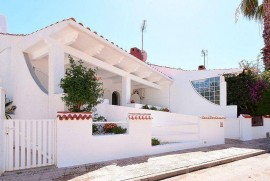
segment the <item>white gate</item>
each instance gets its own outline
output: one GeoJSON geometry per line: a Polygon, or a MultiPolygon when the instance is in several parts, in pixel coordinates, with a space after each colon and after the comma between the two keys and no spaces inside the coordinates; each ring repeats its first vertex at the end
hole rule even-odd
{"type": "Polygon", "coordinates": [[[37,167],[46,166],[55,164],[56,140],[56,120],[14,120],[4,120],[5,126],[5,170],[8,171],[37,167]]]}

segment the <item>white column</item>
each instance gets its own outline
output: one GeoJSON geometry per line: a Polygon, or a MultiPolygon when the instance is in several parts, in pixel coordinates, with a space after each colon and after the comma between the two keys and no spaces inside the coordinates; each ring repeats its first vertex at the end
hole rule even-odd
{"type": "Polygon", "coordinates": [[[48,89],[49,94],[57,94],[62,92],[62,90],[59,86],[59,85],[61,78],[63,78],[65,73],[64,66],[64,61],[65,55],[64,50],[60,47],[56,45],[52,45],[50,48],[49,53],[49,72],[48,77],[49,75],[48,89]]]}
{"type": "Polygon", "coordinates": [[[121,105],[123,106],[128,105],[126,104],[130,103],[131,91],[131,79],[128,77],[122,77],[122,90],[121,105]]]}
{"type": "Polygon", "coordinates": [[[227,84],[225,80],[225,77],[224,76],[220,76],[220,105],[223,106],[227,106],[227,84]]]}
{"type": "Polygon", "coordinates": [[[5,93],[4,89],[0,87],[0,175],[4,172],[5,164],[4,166],[5,162],[5,157],[4,153],[5,145],[4,141],[5,135],[4,131],[5,131],[4,125],[5,111],[5,93]]]}

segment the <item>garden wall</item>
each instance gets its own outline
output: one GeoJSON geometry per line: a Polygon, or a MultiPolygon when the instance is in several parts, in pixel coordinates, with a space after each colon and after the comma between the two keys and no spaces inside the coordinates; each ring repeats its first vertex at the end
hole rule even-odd
{"type": "Polygon", "coordinates": [[[240,137],[240,122],[239,118],[226,118],[224,123],[225,133],[225,138],[235,139],[239,139],[240,137]]]}
{"type": "Polygon", "coordinates": [[[144,121],[130,120],[128,123],[128,127],[129,131],[127,134],[117,135],[92,135],[92,120],[83,120],[75,121],[71,120],[63,121],[58,120],[57,125],[57,167],[65,167],[77,165],[97,162],[130,157],[144,155],[149,154],[149,150],[151,149],[151,120],[142,120],[144,121]]]}
{"type": "Polygon", "coordinates": [[[242,141],[252,140],[255,139],[266,138],[266,133],[269,132],[270,132],[270,120],[269,116],[267,116],[263,117],[263,126],[258,126],[252,127],[252,122],[251,117],[245,117],[242,115],[238,118],[240,118],[240,123],[241,127],[240,134],[241,135],[240,138],[242,141]]]}

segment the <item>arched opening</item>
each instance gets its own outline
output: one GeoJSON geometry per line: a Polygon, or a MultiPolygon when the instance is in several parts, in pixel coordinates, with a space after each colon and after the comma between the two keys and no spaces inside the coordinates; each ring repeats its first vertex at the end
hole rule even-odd
{"type": "Polygon", "coordinates": [[[115,90],[112,94],[112,105],[120,105],[120,94],[116,91],[115,90]]]}

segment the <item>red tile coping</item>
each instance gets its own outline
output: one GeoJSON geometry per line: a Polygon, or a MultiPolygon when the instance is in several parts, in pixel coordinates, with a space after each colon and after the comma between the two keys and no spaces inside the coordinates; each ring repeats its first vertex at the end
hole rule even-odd
{"type": "Polygon", "coordinates": [[[262,116],[265,118],[270,118],[270,115],[264,115],[266,116],[262,116]]]}
{"type": "Polygon", "coordinates": [[[225,117],[223,116],[202,116],[199,118],[204,119],[225,119],[225,117]]]}
{"type": "Polygon", "coordinates": [[[247,114],[240,114],[245,118],[253,118],[251,115],[247,114]]]}
{"type": "Polygon", "coordinates": [[[129,113],[128,118],[130,120],[149,120],[154,119],[152,118],[150,113],[129,113]]]}
{"type": "Polygon", "coordinates": [[[92,113],[90,112],[83,112],[79,113],[73,112],[58,112],[57,118],[60,120],[88,120],[92,119],[92,113]]]}

